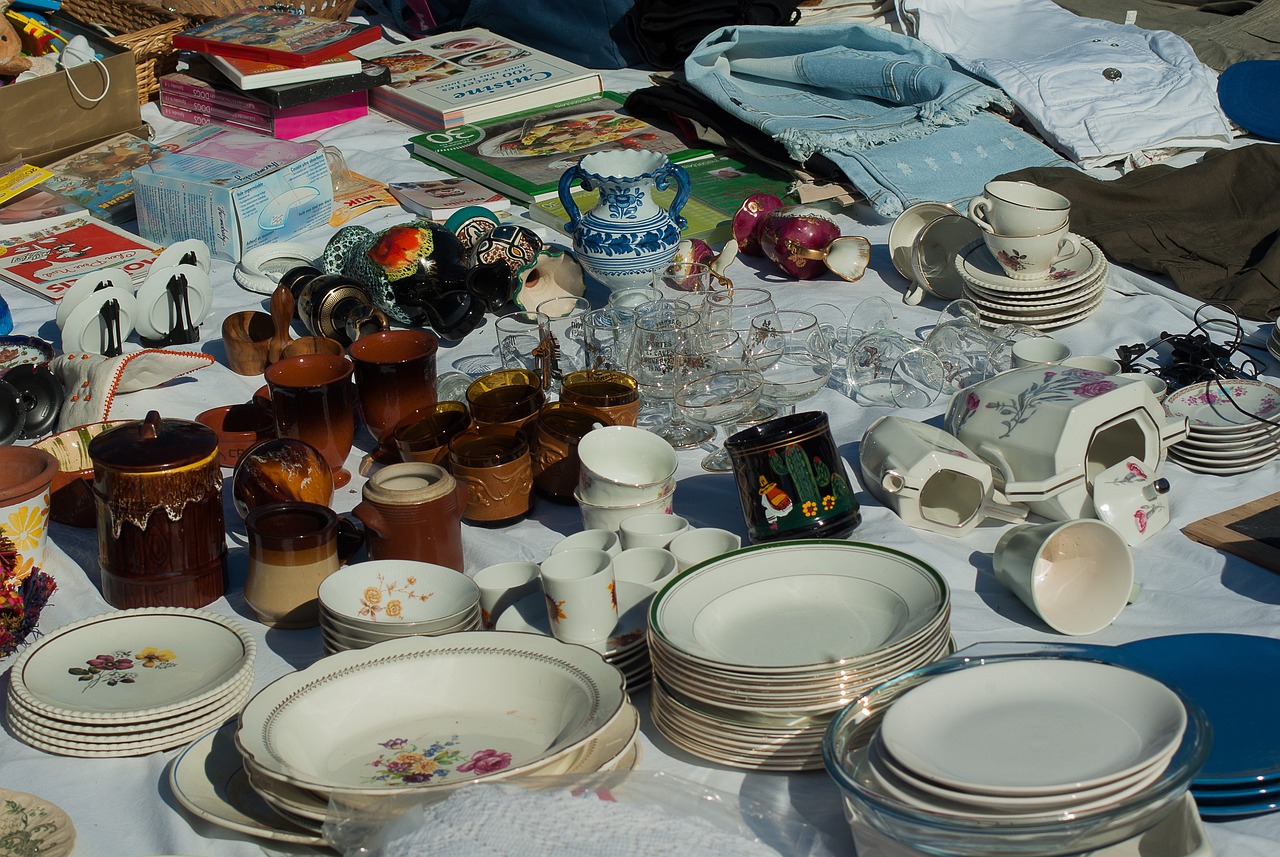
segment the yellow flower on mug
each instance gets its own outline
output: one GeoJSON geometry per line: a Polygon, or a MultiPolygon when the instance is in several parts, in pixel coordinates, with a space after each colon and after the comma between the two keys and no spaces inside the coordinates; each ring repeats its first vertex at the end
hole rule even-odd
{"type": "Polygon", "coordinates": [[[817,503],[810,500],[803,503],[801,508],[802,512],[805,517],[813,517],[817,515],[818,509],[817,503]]]}
{"type": "Polygon", "coordinates": [[[824,511],[830,511],[835,507],[836,501],[834,495],[824,495],[822,499],[822,506],[824,511]]]}
{"type": "Polygon", "coordinates": [[[43,507],[23,505],[9,515],[7,528],[17,550],[25,554],[33,552],[37,547],[46,529],[48,512],[47,503],[43,507]]]}
{"type": "Polygon", "coordinates": [[[137,653],[136,658],[142,662],[142,666],[146,668],[152,668],[175,661],[176,657],[171,650],[158,650],[153,647],[148,647],[141,650],[137,653]]]}

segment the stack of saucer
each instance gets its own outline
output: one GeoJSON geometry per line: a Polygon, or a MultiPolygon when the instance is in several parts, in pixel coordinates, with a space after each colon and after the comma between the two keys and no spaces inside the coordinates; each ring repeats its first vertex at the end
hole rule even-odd
{"type": "MultiPolygon", "coordinates": [[[[654,593],[651,588],[635,583],[619,580],[616,584],[619,618],[613,634],[606,640],[588,647],[598,651],[603,659],[623,673],[627,693],[632,694],[650,685],[652,677],[649,648],[646,636],[649,605],[654,593]]],[[[494,626],[496,630],[531,632],[551,636],[545,596],[540,590],[515,603],[499,615],[494,626]]]]}
{"type": "Polygon", "coordinates": [[[1267,341],[1266,346],[1270,354],[1278,360],[1280,360],[1280,326],[1274,324],[1267,341]]]}
{"type": "Polygon", "coordinates": [[[1056,264],[1041,278],[1030,280],[1013,279],[1008,276],[982,240],[970,243],[955,257],[955,267],[963,282],[963,295],[978,306],[982,322],[990,328],[1017,322],[1042,330],[1054,329],[1078,322],[1096,310],[1103,301],[1108,264],[1102,251],[1089,240],[1077,235],[1071,235],[1079,249],[1074,255],[1056,264]]]}
{"type": "Polygon", "coordinates": [[[453,569],[428,563],[408,560],[377,560],[351,565],[329,576],[319,587],[320,622],[326,654],[352,649],[361,649],[389,640],[410,636],[437,636],[458,631],[476,630],[480,627],[480,591],[471,579],[453,569]]]}
{"type": "Polygon", "coordinates": [[[1187,417],[1188,431],[1186,439],[1168,448],[1170,459],[1188,470],[1215,475],[1232,475],[1257,469],[1274,459],[1280,451],[1280,388],[1261,381],[1245,379],[1201,382],[1170,393],[1164,401],[1165,410],[1171,415],[1187,417]]]}
{"type": "Polygon", "coordinates": [[[6,712],[9,729],[23,742],[49,753],[87,758],[141,755],[181,746],[238,713],[249,697],[254,676],[255,640],[238,622],[212,612],[180,608],[145,608],[109,613],[64,626],[32,644],[15,661],[10,674],[6,712]]]}

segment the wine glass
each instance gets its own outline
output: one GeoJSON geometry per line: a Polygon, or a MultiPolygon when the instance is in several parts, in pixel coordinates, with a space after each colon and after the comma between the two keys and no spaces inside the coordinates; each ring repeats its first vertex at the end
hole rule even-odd
{"type": "Polygon", "coordinates": [[[659,414],[656,420],[650,419],[646,427],[678,449],[694,447],[712,437],[711,430],[690,425],[673,405],[679,360],[689,346],[701,322],[700,314],[681,301],[660,300],[637,308],[628,359],[628,373],[637,381],[643,400],[651,407],[656,406],[659,414]]]}
{"type": "Polygon", "coordinates": [[[682,359],[675,399],[676,406],[691,422],[713,426],[716,432],[715,449],[702,459],[701,466],[709,472],[729,472],[733,470],[730,456],[724,446],[730,427],[745,416],[758,402],[764,389],[764,378],[747,353],[737,331],[713,331],[695,335],[693,348],[682,359]]]}
{"type": "Polygon", "coordinates": [[[777,310],[758,315],[752,319],[747,349],[765,379],[763,396],[778,406],[780,414],[794,414],[796,404],[811,397],[827,383],[832,370],[832,360],[829,341],[813,313],[797,310],[777,310]]]}
{"type": "MultiPolygon", "coordinates": [[[[735,287],[731,289],[713,291],[707,294],[702,306],[706,328],[710,330],[727,329],[739,331],[745,341],[751,330],[751,319],[760,313],[772,312],[776,309],[770,290],[754,287],[735,287]]],[[[753,425],[777,416],[778,408],[761,398],[753,408],[738,421],[740,425],[753,425]]]]}

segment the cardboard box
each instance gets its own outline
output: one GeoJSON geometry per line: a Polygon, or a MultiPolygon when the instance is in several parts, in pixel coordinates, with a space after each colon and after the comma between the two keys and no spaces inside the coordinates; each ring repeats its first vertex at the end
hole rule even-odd
{"type": "Polygon", "coordinates": [[[189,238],[202,239],[215,257],[236,262],[247,251],[261,245],[285,240],[327,223],[334,207],[331,175],[320,144],[280,140],[215,124],[199,127],[165,143],[178,146],[172,153],[134,170],[133,179],[139,231],[146,239],[165,245],[189,238]]]}
{"type": "Polygon", "coordinates": [[[93,63],[33,79],[0,87],[0,117],[4,117],[4,131],[0,135],[0,163],[17,160],[35,164],[44,164],[116,134],[142,127],[133,53],[101,40],[92,40],[93,47],[102,55],[102,66],[93,63]],[[89,99],[98,97],[106,89],[106,95],[96,102],[89,99]]]}

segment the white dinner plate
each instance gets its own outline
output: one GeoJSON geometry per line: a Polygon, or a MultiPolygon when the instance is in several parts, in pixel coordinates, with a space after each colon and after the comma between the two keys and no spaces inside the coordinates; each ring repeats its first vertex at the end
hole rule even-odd
{"type": "Polygon", "coordinates": [[[1180,742],[1186,725],[1186,708],[1176,694],[1159,681],[1125,668],[1083,661],[1016,661],[990,664],[941,676],[904,693],[887,710],[879,732],[887,751],[902,765],[922,776],[956,789],[1007,796],[1046,794],[1100,786],[1152,765],[1180,742]]]}

